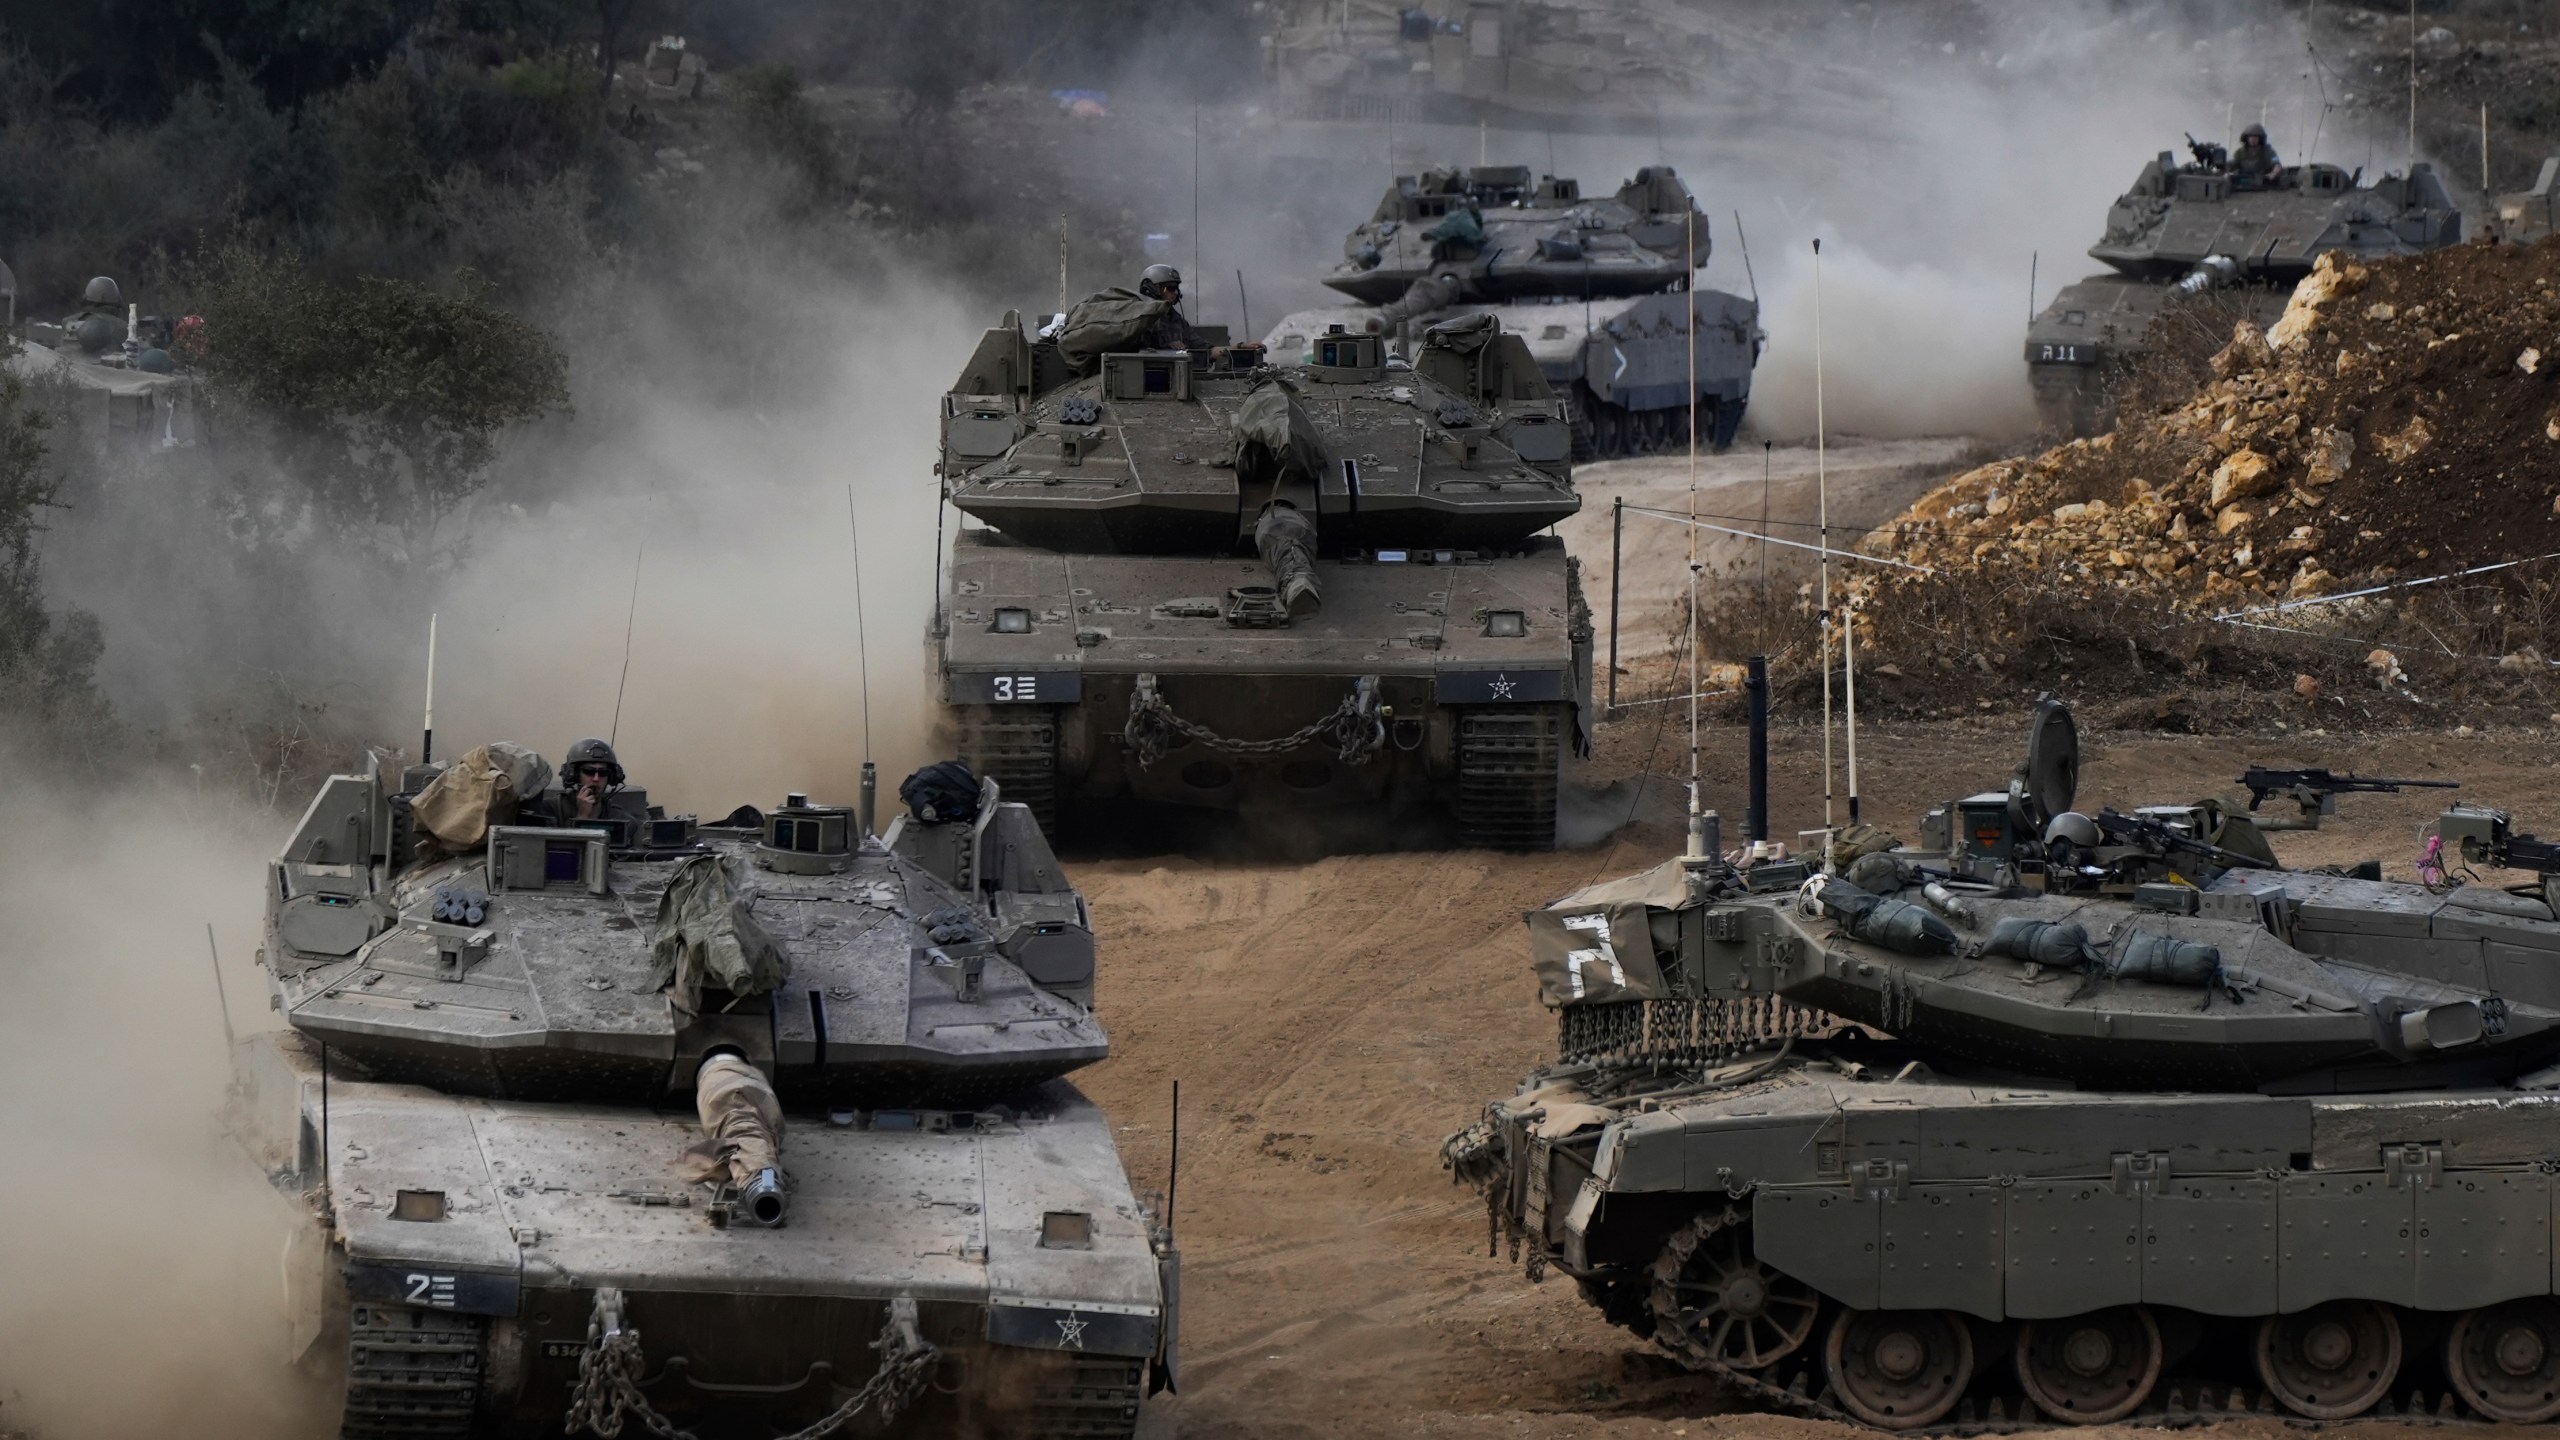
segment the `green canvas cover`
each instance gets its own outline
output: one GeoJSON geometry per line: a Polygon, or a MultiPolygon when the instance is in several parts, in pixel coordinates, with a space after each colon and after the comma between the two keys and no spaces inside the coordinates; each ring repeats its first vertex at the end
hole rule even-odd
{"type": "Polygon", "coordinates": [[[1447,320],[1431,326],[1425,333],[1424,343],[1429,346],[1449,350],[1459,354],[1472,354],[1502,333],[1499,320],[1494,314],[1480,312],[1447,320]]]}
{"type": "Polygon", "coordinates": [[[755,895],[744,860],[735,856],[705,854],[683,861],[661,898],[654,927],[652,987],[668,991],[676,1012],[688,1018],[699,1013],[701,991],[707,982],[740,997],[773,991],[788,977],[788,959],[751,913],[755,895]]]}
{"type": "Polygon", "coordinates": [[[1170,301],[1151,299],[1124,288],[1114,287],[1083,299],[1068,311],[1057,342],[1060,355],[1081,373],[1088,373],[1101,355],[1131,350],[1151,323],[1171,309],[1170,301]]]}
{"type": "Polygon", "coordinates": [[[1675,910],[1689,904],[1689,883],[1678,858],[1640,874],[1588,887],[1529,914],[1533,968],[1539,981],[1541,1001],[1550,1007],[1611,1001],[1670,998],[1671,993],[1656,959],[1650,921],[1653,910],[1675,910]]]}
{"type": "Polygon", "coordinates": [[[1295,479],[1311,484],[1320,482],[1328,466],[1327,452],[1316,426],[1300,406],[1294,393],[1278,379],[1266,379],[1253,387],[1229,419],[1236,446],[1235,459],[1239,476],[1295,479]]]}

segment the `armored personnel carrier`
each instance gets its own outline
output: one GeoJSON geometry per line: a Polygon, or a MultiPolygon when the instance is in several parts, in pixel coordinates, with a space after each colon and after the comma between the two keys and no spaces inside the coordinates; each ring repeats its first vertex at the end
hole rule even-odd
{"type": "MultiPolygon", "coordinates": [[[[2553,1128],[2560,1118],[2560,931],[2548,882],[2517,891],[2446,883],[2451,853],[2432,853],[2429,885],[2278,867],[2245,802],[2071,812],[2075,748],[2064,710],[2038,717],[2044,742],[2010,788],[1952,802],[1923,825],[1927,849],[1838,844],[1820,871],[1797,859],[1734,865],[1704,854],[1571,895],[1529,917],[1542,994],[1561,1017],[1560,1055],[1447,1148],[1531,1266],[1571,1274],[1594,1304],[1680,1361],[1776,1408],[1896,1429],[2275,1411],[2321,1420],[2418,1408],[2528,1424],[2560,1417],[2560,1319],[2552,1252],[2553,1128]]],[[[2475,862],[2560,869],[2560,848],[2514,833],[2509,816],[2457,807],[2440,826],[2441,843],[2475,862]]],[[[2251,772],[2262,793],[2295,795],[2315,814],[2340,787],[2322,772],[2251,772]]]]}
{"type": "Polygon", "coordinates": [[[1363,303],[1304,311],[1285,317],[1266,337],[1267,352],[1283,364],[1301,359],[1330,327],[1401,337],[1457,315],[1489,312],[1525,341],[1550,386],[1570,403],[1578,456],[1585,458],[1685,449],[1694,423],[1701,446],[1724,449],[1739,431],[1761,342],[1755,301],[1723,292],[1683,288],[1711,253],[1709,222],[1671,166],[1646,166],[1612,195],[1585,197],[1572,177],[1531,177],[1527,167],[1482,167],[1399,177],[1371,217],[1345,238],[1345,260],[1323,283],[1363,303]]]}
{"type": "Polygon", "coordinates": [[[1033,338],[1011,313],[986,335],[944,402],[940,472],[947,501],[986,527],[960,530],[937,623],[944,694],[966,759],[1046,817],[1067,797],[1114,797],[1249,811],[1446,804],[1472,844],[1534,849],[1552,846],[1561,762],[1584,743],[1592,634],[1573,563],[1547,529],[1576,511],[1565,413],[1520,340],[1484,315],[1433,326],[1408,364],[1373,334],[1326,333],[1304,366],[1266,366],[1259,345],[1141,352],[1130,334],[1078,319],[1033,338]]]}
{"type": "Polygon", "coordinates": [[[2188,139],[2192,160],[2178,164],[2171,151],[2160,151],[2110,209],[2105,234],[2087,253],[2112,269],[2067,286],[2032,320],[2024,351],[2040,414],[2050,427],[2090,435],[2112,424],[2111,391],[2137,363],[2166,308],[2183,300],[2207,300],[2264,326],[2280,316],[2293,288],[2325,252],[2366,260],[2413,254],[2460,242],[2462,217],[2439,177],[2424,163],[2366,186],[2359,173],[2320,163],[2249,174],[2222,145],[2188,139]]]}
{"type": "Polygon", "coordinates": [[[548,767],[515,746],[484,746],[449,766],[331,776],[269,868],[264,963],[285,1028],[240,1044],[236,1121],[298,1217],[286,1267],[297,1345],[312,1365],[344,1368],[342,1436],[523,1436],[637,1431],[714,1436],[953,1433],[1048,1437],[1132,1434],[1142,1398],[1173,1375],[1178,1258],[1160,1216],[1131,1193],[1104,1116],[1062,1076],[1105,1054],[1085,910],[1024,807],[969,778],[872,837],[853,810],[793,795],[766,814],[746,807],[710,825],[665,815],[628,787],[600,819],[561,824],[558,800],[528,805],[548,767]]]}

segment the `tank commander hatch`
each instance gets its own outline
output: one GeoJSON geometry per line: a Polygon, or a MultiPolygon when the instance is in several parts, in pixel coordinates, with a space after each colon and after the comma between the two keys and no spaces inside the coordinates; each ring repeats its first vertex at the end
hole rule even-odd
{"type": "Polygon", "coordinates": [[[2282,167],[2280,159],[2269,142],[2267,131],[2262,124],[2253,123],[2242,129],[2239,148],[2232,154],[2231,167],[2233,173],[2243,179],[2261,183],[2271,183],[2280,177],[2282,167]]]}

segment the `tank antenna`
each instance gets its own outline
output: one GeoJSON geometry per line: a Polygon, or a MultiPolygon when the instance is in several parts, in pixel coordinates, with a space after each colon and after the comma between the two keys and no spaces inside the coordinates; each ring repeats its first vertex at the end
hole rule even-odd
{"type": "Polygon", "coordinates": [[[427,655],[426,685],[422,737],[421,765],[432,763],[433,725],[432,700],[437,637],[437,615],[431,611],[429,644],[427,655]]]}
{"type": "Polygon", "coordinates": [[[857,511],[853,486],[849,481],[847,488],[849,530],[852,538],[854,599],[856,614],[858,667],[860,674],[860,705],[862,721],[861,806],[860,819],[865,836],[873,835],[878,779],[872,750],[867,659],[867,625],[864,614],[857,511]]]}
{"type": "Polygon", "coordinates": [[[1193,263],[1190,274],[1197,276],[1203,274],[1201,258],[1200,209],[1201,130],[1200,121],[1200,105],[1195,92],[1192,117],[1193,150],[1191,172],[1191,237],[1193,241],[1193,263]]]}
{"type": "Polygon", "coordinates": [[[1698,594],[1698,479],[1696,353],[1697,302],[1695,296],[1695,209],[1692,205],[1685,223],[1687,268],[1684,298],[1690,311],[1687,318],[1688,454],[1688,559],[1687,563],[1688,655],[1688,784],[1687,858],[1694,861],[1706,858],[1706,841],[1702,808],[1699,739],[1698,657],[1700,646],[1698,594]]]}
{"type": "Polygon", "coordinates": [[[1068,307],[1069,281],[1068,276],[1069,238],[1068,215],[1063,211],[1059,218],[1059,265],[1058,314],[1063,317],[1068,307]]]}
{"type": "Polygon", "coordinates": [[[1174,1204],[1178,1183],[1180,1100],[1180,1083],[1178,1077],[1172,1081],[1170,1137],[1165,1216],[1165,1227],[1170,1234],[1174,1221],[1174,1204]]]}
{"type": "Polygon", "coordinates": [[[1760,303],[1756,285],[1756,278],[1749,255],[1746,235],[1744,231],[1741,213],[1738,208],[1734,212],[1736,236],[1740,249],[1755,311],[1760,303]]]}
{"type": "Polygon", "coordinates": [[[1254,339],[1254,333],[1250,323],[1249,301],[1244,278],[1240,268],[1235,272],[1238,289],[1241,321],[1239,335],[1242,340],[1249,342],[1254,339]]]}
{"type": "Polygon", "coordinates": [[[1817,501],[1820,554],[1817,616],[1820,639],[1822,678],[1824,799],[1824,829],[1833,826],[1833,710],[1831,661],[1832,621],[1829,582],[1831,548],[1827,516],[1827,438],[1824,396],[1821,309],[1820,242],[1818,237],[1812,241],[1816,386],[1817,501]]]}
{"type": "Polygon", "coordinates": [[[2028,312],[2028,321],[2032,326],[2037,314],[2038,268],[2040,260],[2040,252],[2031,249],[2030,284],[2030,292],[2028,312]]]}
{"type": "Polygon", "coordinates": [[[635,570],[631,597],[627,611],[625,648],[613,715],[608,738],[608,747],[618,742],[618,722],[628,678],[636,616],[636,607],[645,555],[645,540],[642,540],[635,555],[635,570]]]}
{"type": "Polygon", "coordinates": [[[208,922],[206,926],[209,950],[212,960],[218,1000],[220,1004],[227,1050],[236,1047],[236,1039],[227,1002],[227,991],[220,968],[219,954],[212,924],[208,922]]]}
{"type": "MultiPolygon", "coordinates": [[[[2407,59],[2408,87],[2407,161],[2404,173],[2408,178],[2414,179],[2415,151],[2415,133],[2417,121],[2418,89],[2417,58],[2417,0],[2410,0],[2408,11],[2409,41],[2407,59]]],[[[2415,192],[2411,189],[2403,192],[2413,196],[2415,192]]]]}

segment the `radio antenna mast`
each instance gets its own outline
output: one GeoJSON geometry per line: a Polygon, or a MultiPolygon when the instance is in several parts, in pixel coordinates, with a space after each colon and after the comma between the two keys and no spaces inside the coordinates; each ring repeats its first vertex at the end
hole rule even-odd
{"type": "Polygon", "coordinates": [[[645,539],[637,549],[631,598],[627,612],[625,648],[608,742],[608,747],[618,742],[618,723],[628,679],[636,614],[636,607],[645,555],[645,539]]]}
{"type": "Polygon", "coordinates": [[[1697,319],[1694,205],[1685,222],[1687,267],[1683,298],[1686,308],[1688,412],[1688,558],[1687,569],[1688,647],[1688,796],[1687,855],[1692,860],[1705,858],[1706,846],[1702,808],[1699,740],[1698,656],[1700,645],[1698,595],[1698,468],[1696,378],[1696,333],[1697,319]]]}
{"type": "Polygon", "coordinates": [[[437,638],[437,615],[431,611],[429,644],[427,655],[426,684],[420,764],[432,763],[433,723],[432,698],[437,638]]]}
{"type": "Polygon", "coordinates": [[[1821,312],[1820,241],[1818,237],[1812,241],[1816,394],[1818,532],[1820,545],[1818,610],[1822,674],[1824,799],[1824,828],[1833,826],[1833,711],[1831,657],[1832,638],[1829,581],[1831,550],[1827,516],[1827,432],[1824,406],[1823,353],[1821,312]]]}
{"type": "Polygon", "coordinates": [[[864,615],[857,510],[853,486],[849,481],[847,488],[849,530],[852,538],[854,597],[856,614],[862,746],[863,755],[860,774],[860,819],[865,836],[873,835],[878,779],[872,748],[867,657],[867,625],[864,615]]]}

